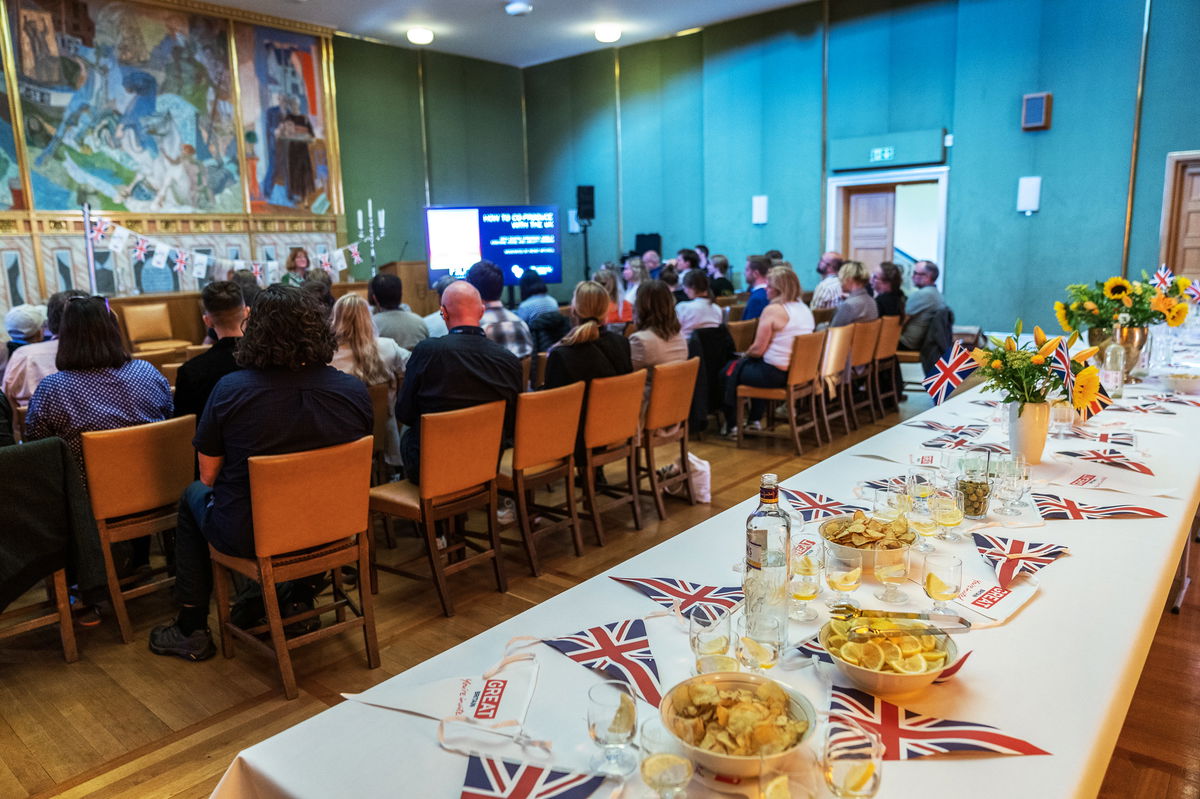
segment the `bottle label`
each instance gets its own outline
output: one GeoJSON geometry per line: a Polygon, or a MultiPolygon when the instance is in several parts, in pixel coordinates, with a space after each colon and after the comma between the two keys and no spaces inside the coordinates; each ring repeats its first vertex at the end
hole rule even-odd
{"type": "Polygon", "coordinates": [[[770,486],[764,486],[760,487],[760,503],[767,504],[778,504],[778,488],[775,484],[770,486]]]}
{"type": "Polygon", "coordinates": [[[752,529],[747,531],[746,546],[746,567],[749,569],[761,570],[766,547],[767,531],[763,530],[752,529]]]}

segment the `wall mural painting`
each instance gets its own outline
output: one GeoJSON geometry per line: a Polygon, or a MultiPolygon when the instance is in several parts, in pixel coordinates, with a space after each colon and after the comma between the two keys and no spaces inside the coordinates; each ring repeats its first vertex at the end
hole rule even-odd
{"type": "MultiPolygon", "coordinates": [[[[109,0],[8,0],[35,205],[38,210],[74,210],[87,200],[98,210],[185,213],[234,213],[243,211],[226,21],[179,11],[109,0]]],[[[0,124],[0,160],[10,138],[0,124]]]]}
{"type": "Polygon", "coordinates": [[[326,129],[327,111],[321,55],[321,40],[314,36],[239,23],[235,25],[242,115],[252,211],[256,213],[294,213],[298,211],[325,214],[332,211],[329,198],[330,171],[326,129]]]}
{"type": "MultiPolygon", "coordinates": [[[[6,82],[0,77],[0,211],[9,210],[22,210],[27,208],[19,168],[19,164],[6,82]]],[[[0,68],[4,65],[0,59],[0,68]]]]}

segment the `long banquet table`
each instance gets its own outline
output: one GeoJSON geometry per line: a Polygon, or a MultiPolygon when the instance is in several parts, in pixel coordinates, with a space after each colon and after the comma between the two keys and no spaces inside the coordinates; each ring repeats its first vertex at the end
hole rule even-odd
{"type": "MultiPolygon", "coordinates": [[[[1200,418],[1200,408],[1170,404],[1173,416],[1104,412],[1094,424],[1128,423],[1155,474],[1151,490],[1136,503],[1166,513],[1166,518],[1051,521],[1033,529],[991,530],[999,535],[1068,545],[1071,553],[1040,572],[1034,597],[1005,623],[959,637],[959,646],[974,653],[955,679],[897,703],[929,715],[988,723],[1049,751],[1049,756],[934,757],[884,763],[881,794],[890,797],[1092,797],[1097,794],[1158,624],[1200,495],[1200,450],[1190,432],[1200,418]]],[[[435,721],[403,712],[348,700],[238,754],[212,796],[257,797],[404,796],[455,799],[460,794],[467,758],[438,747],[435,721]]],[[[659,608],[641,594],[608,577],[678,577],[711,585],[736,585],[741,577],[732,567],[743,557],[744,521],[757,499],[752,497],[675,537],[371,689],[392,691],[455,676],[478,675],[498,663],[510,639],[518,636],[557,637],[599,624],[648,615],[659,608]]],[[[540,672],[524,726],[530,737],[554,741],[552,764],[582,771],[595,749],[585,728],[586,689],[601,678],[546,646],[534,644],[540,672]]],[[[860,481],[905,472],[909,456],[937,432],[899,424],[782,482],[850,502],[860,481]]],[[[670,617],[646,622],[664,690],[689,675],[691,661],[686,635],[670,617]]],[[[1091,504],[1124,504],[1134,499],[1129,493],[1036,485],[1068,461],[1049,455],[1052,450],[1093,448],[1085,442],[1050,440],[1045,463],[1033,469],[1034,487],[1091,504]]],[[[969,390],[915,418],[952,423],[987,420],[993,411],[972,402],[985,395],[969,390]]],[[[827,684],[814,668],[777,668],[771,675],[802,690],[820,711],[828,708],[827,684]]],[[[791,625],[790,640],[797,643],[815,632],[821,622],[791,625]]],[[[907,585],[912,610],[927,609],[928,601],[915,584],[907,585]]],[[[970,544],[937,544],[964,557],[978,557],[970,544]]],[[[855,596],[872,608],[874,585],[865,581],[855,596]]],[[[689,796],[722,796],[694,782],[689,796]]],[[[1125,403],[1132,403],[1149,388],[1127,388],[1125,403]]],[[[513,746],[506,753],[514,759],[536,760],[513,746]]],[[[1099,475],[1129,474],[1096,465],[1099,475]]],[[[647,704],[638,703],[641,719],[653,712],[647,704]]],[[[1023,521],[1037,521],[1037,512],[1027,509],[1023,521]]],[[[993,429],[982,440],[1002,441],[993,429]]]]}

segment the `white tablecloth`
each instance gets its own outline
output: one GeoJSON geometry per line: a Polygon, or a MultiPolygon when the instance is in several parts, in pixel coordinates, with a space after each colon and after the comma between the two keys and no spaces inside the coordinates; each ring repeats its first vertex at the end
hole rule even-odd
{"type": "MultiPolygon", "coordinates": [[[[1171,432],[1138,432],[1138,443],[1162,484],[1175,488],[1172,496],[1143,497],[1137,503],[1169,514],[1165,519],[1048,522],[1042,527],[992,533],[1070,546],[1070,553],[1041,572],[1037,594],[1002,626],[973,631],[957,641],[975,654],[956,678],[900,704],[931,715],[990,724],[1053,753],[1049,756],[947,757],[885,762],[882,796],[1093,797],[1098,791],[1155,631],[1200,494],[1200,451],[1190,430],[1200,419],[1200,409],[1174,404],[1175,415],[1133,418],[1134,414],[1103,413],[1095,423],[1125,422],[1171,432]]],[[[212,796],[274,799],[278,797],[393,796],[457,799],[467,758],[438,748],[435,721],[349,700],[239,753],[212,796]]],[[[755,497],[383,683],[417,686],[447,677],[477,675],[496,664],[513,636],[557,637],[599,624],[650,614],[658,607],[635,590],[612,581],[607,576],[678,577],[713,585],[737,585],[741,578],[731,567],[743,557],[744,519],[757,502],[755,497]]],[[[525,727],[532,737],[554,741],[553,764],[583,770],[594,749],[585,729],[586,689],[601,678],[544,645],[535,644],[540,673],[525,727]]],[[[906,466],[862,456],[885,453],[905,459],[938,433],[901,424],[784,481],[849,502],[859,481],[903,472],[906,466]]],[[[647,622],[664,689],[687,676],[691,663],[686,636],[667,618],[647,622]]],[[[918,417],[942,421],[987,420],[993,411],[968,401],[983,396],[972,391],[918,417]]],[[[824,686],[813,669],[778,670],[771,675],[802,689],[820,711],[829,707],[824,686]]],[[[1124,504],[1132,499],[1127,493],[1034,486],[1092,504],[1124,504]]],[[[1032,472],[1035,481],[1054,473],[1065,460],[1050,457],[1032,472]]],[[[1092,448],[1081,440],[1051,441],[1047,450],[1092,448]]],[[[966,558],[979,558],[967,542],[940,546],[966,558]]],[[[791,640],[798,643],[818,627],[792,623],[791,640]]],[[[929,604],[914,584],[906,586],[914,610],[929,604]]],[[[868,582],[856,594],[867,607],[878,607],[868,582]]],[[[1123,402],[1132,403],[1143,389],[1130,388],[1123,402]]],[[[715,795],[693,784],[691,797],[715,795]]],[[[982,440],[1003,440],[995,426],[982,440]]],[[[638,704],[644,719],[652,710],[638,704]]],[[[1026,521],[1040,518],[1028,509],[1026,521]]]]}

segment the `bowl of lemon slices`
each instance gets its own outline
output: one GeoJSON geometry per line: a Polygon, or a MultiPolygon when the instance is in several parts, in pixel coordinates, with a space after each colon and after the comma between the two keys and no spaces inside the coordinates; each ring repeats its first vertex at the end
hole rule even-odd
{"type": "Polygon", "coordinates": [[[838,669],[857,686],[875,695],[903,695],[919,692],[932,683],[943,670],[958,660],[958,649],[951,636],[941,632],[929,634],[929,623],[920,620],[877,618],[859,618],[849,620],[831,619],[819,631],[819,642],[831,655],[838,669]],[[864,641],[850,641],[850,632],[860,628],[869,628],[880,633],[864,641]]]}

